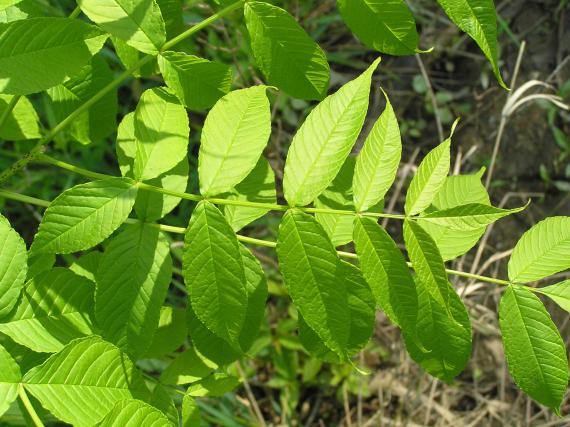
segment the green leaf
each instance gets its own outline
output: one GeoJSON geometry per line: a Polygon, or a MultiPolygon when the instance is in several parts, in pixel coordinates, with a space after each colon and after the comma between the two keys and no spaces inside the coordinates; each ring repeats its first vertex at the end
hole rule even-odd
{"type": "Polygon", "coordinates": [[[276,6],[264,2],[248,1],[245,5],[245,19],[251,42],[251,46],[257,65],[270,84],[274,85],[293,97],[303,99],[322,99],[326,94],[329,85],[330,71],[325,53],[312,39],[288,12],[276,6]]]}
{"type": "MultiPolygon", "coordinates": [[[[474,203],[490,205],[489,195],[481,181],[481,174],[467,175],[447,176],[440,190],[433,201],[431,206],[426,212],[431,212],[448,209],[467,204],[474,203]]],[[[422,220],[421,216],[417,220],[424,230],[428,232],[435,242],[444,260],[450,260],[464,254],[473,247],[485,232],[486,226],[475,230],[453,230],[444,226],[422,220]]]]}
{"type": "Polygon", "coordinates": [[[501,76],[498,64],[496,11],[493,0],[437,0],[448,16],[459,28],[473,38],[492,65],[493,71],[499,83],[502,87],[507,88],[501,76]]]}
{"type": "Polygon", "coordinates": [[[69,269],[78,275],[84,277],[89,280],[95,283],[95,276],[103,253],[95,250],[90,252],[85,253],[78,258],[77,257],[69,267],[69,269]]]}
{"type": "MultiPolygon", "coordinates": [[[[259,161],[255,167],[243,181],[239,183],[228,197],[228,199],[237,201],[274,204],[277,203],[275,183],[275,175],[269,163],[264,157],[260,157],[259,161]]],[[[226,205],[224,208],[224,215],[232,227],[236,232],[259,218],[263,217],[270,210],[264,208],[240,206],[236,205],[226,205]]]]}
{"type": "Polygon", "coordinates": [[[395,179],[397,170],[401,157],[401,138],[398,123],[392,106],[386,94],[386,108],[374,125],[364,144],[363,148],[357,158],[354,176],[354,200],[357,211],[361,212],[367,210],[382,200],[395,179]]]}
{"type": "Polygon", "coordinates": [[[191,339],[197,350],[204,356],[220,365],[226,365],[238,359],[244,352],[248,351],[258,337],[261,322],[264,317],[266,300],[268,291],[265,275],[257,258],[246,248],[240,244],[240,251],[245,271],[247,299],[247,305],[245,319],[238,338],[239,348],[214,334],[199,320],[191,306],[188,307],[188,319],[191,339]]]}
{"type": "Polygon", "coordinates": [[[510,280],[514,282],[530,282],[542,279],[556,273],[570,268],[570,217],[559,216],[548,218],[534,225],[531,229],[524,233],[515,246],[508,264],[508,275],[510,280]]]}
{"type": "Polygon", "coordinates": [[[0,215],[0,317],[6,316],[12,309],[15,305],[22,290],[28,269],[28,259],[25,242],[11,226],[7,219],[0,215]]]}
{"type": "Polygon", "coordinates": [[[289,210],[284,216],[279,229],[277,248],[280,269],[290,296],[309,327],[314,330],[327,347],[343,360],[345,359],[350,331],[350,310],[347,303],[348,293],[346,287],[338,284],[336,271],[339,260],[336,250],[322,227],[313,217],[298,210],[289,210]]]}
{"type": "Polygon", "coordinates": [[[415,285],[403,255],[387,232],[372,218],[356,217],[354,221],[354,238],[356,250],[364,277],[369,284],[374,294],[377,305],[381,307],[391,321],[405,330],[410,331],[414,330],[418,305],[415,285]]]}
{"type": "Polygon", "coordinates": [[[419,166],[416,173],[411,182],[406,195],[405,208],[406,215],[415,215],[422,212],[430,205],[441,188],[449,172],[450,166],[450,152],[451,136],[428,153],[419,166]]]}
{"type": "Polygon", "coordinates": [[[189,395],[185,395],[182,402],[182,427],[193,427],[201,425],[201,417],[200,410],[195,400],[189,395]]]}
{"type": "Polygon", "coordinates": [[[9,352],[4,347],[0,345],[0,417],[10,408],[11,403],[15,401],[18,395],[18,389],[21,378],[21,373],[20,368],[9,352]]]}
{"type": "MultiPolygon", "coordinates": [[[[104,59],[97,55],[92,58],[91,63],[83,68],[78,74],[63,83],[48,90],[56,120],[60,122],[113,81],[114,75],[104,59]]],[[[116,130],[117,100],[117,89],[108,92],[105,96],[74,120],[69,129],[72,137],[84,145],[93,142],[99,142],[111,134],[116,130]]]]}
{"type": "Polygon", "coordinates": [[[393,55],[411,55],[418,51],[417,47],[419,39],[414,18],[411,12],[403,0],[338,0],[337,4],[342,17],[345,22],[351,30],[364,44],[381,52],[393,55]]]}
{"type": "Polygon", "coordinates": [[[37,252],[70,253],[88,249],[100,243],[108,237],[126,220],[132,209],[137,193],[137,187],[131,179],[125,178],[112,178],[78,185],[67,190],[55,199],[46,210],[38,231],[30,250],[37,252]]]}
{"type": "Polygon", "coordinates": [[[559,409],[565,394],[568,380],[568,363],[564,342],[550,316],[539,299],[526,288],[518,286],[509,286],[501,299],[499,310],[500,325],[505,351],[510,373],[518,386],[533,399],[551,408],[559,415],[559,409]]]}
{"type": "MultiPolygon", "coordinates": [[[[112,36],[110,38],[115,49],[115,53],[120,60],[126,70],[133,69],[138,62],[146,55],[133,47],[129,46],[126,42],[119,38],[112,36]]],[[[146,63],[141,67],[132,72],[133,77],[142,78],[140,77],[147,78],[153,76],[159,73],[159,69],[157,59],[155,58],[146,63]]]]}
{"type": "Polygon", "coordinates": [[[381,59],[377,59],[364,73],[354,80],[346,84],[334,94],[328,97],[314,108],[294,137],[287,156],[284,174],[284,190],[285,198],[291,206],[304,206],[315,200],[329,185],[340,170],[351,150],[363,125],[367,110],[372,75],[381,59]]]}
{"type": "MultiPolygon", "coordinates": [[[[151,398],[145,402],[157,409],[166,417],[167,417],[170,422],[170,427],[175,427],[179,425],[179,415],[178,410],[174,401],[166,387],[159,383],[150,384],[151,390],[151,398]]],[[[161,427],[165,423],[160,423],[161,427]]]]}
{"type": "Polygon", "coordinates": [[[220,211],[209,202],[203,201],[198,204],[193,213],[186,234],[183,261],[183,273],[189,296],[189,303],[199,320],[213,333],[235,347],[239,348],[238,340],[245,320],[248,302],[244,264],[241,256],[239,243],[235,234],[220,211]]]}
{"type": "Polygon", "coordinates": [[[0,90],[3,94],[22,95],[40,92],[63,82],[66,77],[74,76],[86,65],[93,55],[99,51],[107,38],[105,34],[95,27],[75,19],[48,17],[41,17],[22,20],[0,25],[0,90]]]}
{"type": "Polygon", "coordinates": [[[202,132],[198,171],[200,182],[200,190],[203,195],[210,196],[216,195],[230,191],[245,178],[255,167],[268,141],[271,131],[271,116],[269,100],[266,95],[267,86],[254,86],[249,88],[234,91],[220,99],[210,111],[206,118],[202,132]]]}
{"type": "Polygon", "coordinates": [[[160,315],[157,329],[154,335],[151,343],[145,354],[145,358],[159,358],[175,351],[184,344],[188,334],[188,330],[186,316],[186,310],[182,308],[175,308],[167,306],[163,306],[160,310],[160,315]]]}
{"type": "Polygon", "coordinates": [[[222,373],[215,373],[189,386],[187,390],[187,395],[194,397],[219,397],[237,388],[241,383],[239,378],[222,373]]]}
{"type": "Polygon", "coordinates": [[[455,293],[450,288],[443,260],[434,241],[424,229],[418,224],[412,221],[406,220],[404,223],[404,239],[410,260],[418,278],[436,302],[446,308],[449,307],[450,299],[450,295],[455,293]]]}
{"type": "Polygon", "coordinates": [[[527,206],[511,209],[503,209],[483,204],[474,203],[457,206],[452,208],[440,210],[433,212],[421,217],[421,224],[427,222],[439,225],[454,230],[463,230],[467,231],[480,229],[506,216],[523,211],[527,206]]]}
{"type": "Polygon", "coordinates": [[[96,276],[95,313],[98,324],[101,328],[103,338],[116,345],[135,359],[139,358],[148,348],[159,323],[160,309],[165,299],[172,275],[172,264],[168,239],[159,229],[149,224],[138,223],[130,225],[110,241],[102,257],[96,276]]]}
{"type": "MultiPolygon", "coordinates": [[[[40,17],[45,15],[44,6],[32,0],[23,0],[4,9],[0,9],[0,23],[6,23],[13,22],[19,20],[23,20],[35,17],[40,17]]],[[[12,0],[6,0],[10,3],[12,0]]]]}
{"type": "Polygon", "coordinates": [[[118,348],[96,336],[92,336],[73,341],[41,365],[30,370],[23,378],[26,390],[32,393],[46,409],[62,421],[79,426],[91,426],[101,420],[113,407],[120,400],[135,398],[146,400],[151,396],[142,378],[131,361],[118,348]]]}
{"type": "Polygon", "coordinates": [[[166,40],[165,26],[160,9],[154,0],[79,0],[78,4],[87,17],[107,32],[123,40],[129,45],[144,53],[151,54],[157,54],[166,40]]]}
{"type": "Polygon", "coordinates": [[[442,305],[430,294],[430,290],[416,276],[416,287],[418,291],[418,307],[416,329],[414,334],[403,331],[407,349],[411,357],[430,374],[444,381],[449,382],[465,369],[470,357],[472,348],[471,335],[471,327],[467,311],[461,300],[451,286],[447,283],[449,298],[448,306],[442,305]]]}
{"type": "Polygon", "coordinates": [[[165,51],[158,58],[158,63],[165,82],[188,109],[198,111],[204,110],[212,107],[219,99],[230,91],[232,80],[232,69],[228,65],[180,52],[165,51]]]}
{"type": "MultiPolygon", "coordinates": [[[[7,116],[0,130],[0,139],[15,141],[40,138],[41,136],[39,125],[39,119],[31,102],[25,97],[21,97],[17,102],[11,113],[7,116]]],[[[0,116],[4,114],[9,104],[12,100],[14,96],[0,94],[0,116]]]]}
{"type": "Polygon", "coordinates": [[[55,263],[56,256],[52,253],[41,253],[39,254],[29,253],[28,262],[28,270],[26,280],[30,280],[35,277],[39,274],[45,271],[51,270],[55,263]]]}
{"type": "Polygon", "coordinates": [[[193,383],[211,374],[217,367],[217,365],[201,356],[194,348],[190,348],[182,353],[179,353],[172,362],[162,373],[160,379],[164,384],[175,384],[177,385],[193,383]]]}
{"type": "MultiPolygon", "coordinates": [[[[349,335],[346,344],[346,353],[348,357],[356,355],[369,341],[373,331],[375,320],[375,309],[372,292],[368,284],[357,267],[340,259],[336,269],[337,282],[334,286],[344,286],[347,291],[347,304],[349,311],[349,335]]],[[[300,314],[299,319],[299,335],[301,343],[312,355],[334,363],[342,362],[343,360],[330,350],[315,332],[311,329],[300,314]]]]}
{"type": "Polygon", "coordinates": [[[155,178],[172,169],[186,158],[188,142],[190,132],[187,112],[176,97],[168,90],[161,88],[153,88],[144,92],[139,101],[133,119],[135,145],[136,149],[133,170],[134,177],[139,180],[147,180],[155,178]]]}
{"type": "Polygon", "coordinates": [[[535,291],[547,296],[560,306],[563,309],[570,313],[570,280],[566,280],[561,282],[548,286],[540,288],[536,288],[535,291]]]}
{"type": "Polygon", "coordinates": [[[140,426],[151,427],[164,427],[173,425],[162,412],[150,405],[140,400],[132,399],[126,399],[117,402],[107,414],[97,425],[100,427],[136,427],[140,426]]]}
{"type": "Polygon", "coordinates": [[[64,268],[56,268],[40,274],[26,284],[21,298],[15,310],[0,323],[0,332],[10,336],[14,341],[35,351],[52,353],[60,350],[72,340],[91,334],[93,330],[92,315],[94,284],[90,281],[64,268]]]}

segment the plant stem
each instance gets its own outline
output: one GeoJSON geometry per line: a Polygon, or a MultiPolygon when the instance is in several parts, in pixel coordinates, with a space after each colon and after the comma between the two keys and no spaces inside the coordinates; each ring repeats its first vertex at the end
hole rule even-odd
{"type": "Polygon", "coordinates": [[[44,425],[34,408],[25,391],[23,384],[20,384],[18,388],[18,393],[19,397],[33,422],[36,427],[44,427],[44,425]]]}
{"type": "Polygon", "coordinates": [[[12,112],[21,97],[21,95],[16,95],[11,98],[11,99],[5,110],[0,117],[0,130],[1,130],[5,123],[7,119],[12,112]]]}
{"type": "MultiPolygon", "coordinates": [[[[0,196],[9,199],[44,207],[48,207],[51,202],[5,190],[0,189],[0,196]]],[[[447,274],[472,279],[504,286],[513,284],[508,281],[461,271],[450,269],[446,269],[447,274]]],[[[276,242],[264,240],[236,234],[238,240],[244,243],[259,246],[273,248],[277,246],[276,242]]],[[[178,234],[186,234],[186,228],[178,227],[155,223],[145,223],[163,231],[178,234]]],[[[357,260],[358,258],[357,254],[343,251],[337,251],[338,255],[343,258],[357,260]]],[[[125,223],[134,224],[142,222],[136,219],[128,218],[125,223]]],[[[408,261],[409,268],[415,267],[408,261]]],[[[534,288],[528,288],[532,291],[534,288]]]]}
{"type": "MultiPolygon", "coordinates": [[[[100,100],[110,92],[116,88],[142,66],[155,59],[156,55],[148,55],[143,57],[131,67],[122,73],[113,81],[107,85],[69,115],[44,136],[28,153],[0,175],[0,185],[45,151],[45,146],[58,134],[66,128],[79,116],[100,100]]],[[[184,32],[165,43],[161,51],[168,49],[206,27],[216,20],[221,18],[232,12],[244,4],[244,0],[240,0],[190,28],[184,32]]]]}
{"type": "Polygon", "coordinates": [[[76,18],[81,14],[81,8],[79,6],[75,6],[77,7],[72,11],[68,17],[69,18],[71,19],[76,18]]]}

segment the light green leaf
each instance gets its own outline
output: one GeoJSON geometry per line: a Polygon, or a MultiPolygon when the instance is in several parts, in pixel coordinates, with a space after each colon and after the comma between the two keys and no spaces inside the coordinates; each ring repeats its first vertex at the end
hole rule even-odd
{"type": "MultiPolygon", "coordinates": [[[[431,206],[426,212],[448,209],[471,203],[476,203],[490,205],[489,195],[481,181],[481,173],[477,174],[467,175],[447,176],[440,190],[433,201],[431,206]]],[[[435,242],[444,260],[450,260],[464,254],[473,247],[485,232],[486,226],[475,230],[453,230],[447,227],[424,221],[419,217],[418,222],[424,230],[428,232],[435,242]]]]}
{"type": "MultiPolygon", "coordinates": [[[[368,284],[357,267],[340,259],[336,269],[337,282],[335,286],[341,285],[347,289],[347,305],[349,309],[349,336],[346,343],[346,353],[348,357],[356,355],[368,342],[373,331],[375,320],[375,306],[373,301],[374,297],[368,284]]],[[[299,335],[301,343],[312,355],[333,363],[338,363],[344,361],[333,353],[314,331],[308,326],[301,315],[299,315],[299,335]]]]}
{"type": "MultiPolygon", "coordinates": [[[[63,83],[48,90],[48,95],[51,100],[55,119],[60,122],[114,80],[114,75],[104,59],[97,55],[92,58],[91,63],[83,68],[78,74],[63,83]]],[[[83,144],[100,141],[108,136],[116,130],[117,100],[117,89],[110,91],[100,100],[73,121],[70,127],[70,133],[76,140],[83,144]]]]}
{"type": "Polygon", "coordinates": [[[188,109],[198,111],[210,108],[223,96],[230,91],[232,80],[232,69],[228,65],[180,52],[167,51],[162,53],[158,58],[158,63],[165,82],[168,86],[188,109]]]}
{"type": "MultiPolygon", "coordinates": [[[[133,47],[129,46],[126,42],[119,38],[112,36],[110,38],[115,49],[115,53],[120,60],[126,70],[133,69],[138,62],[146,55],[133,47]]],[[[155,75],[159,73],[159,69],[157,59],[154,58],[132,73],[133,76],[139,78],[147,78],[155,75]]]]}
{"type": "Polygon", "coordinates": [[[501,299],[499,310],[499,318],[504,347],[510,373],[518,386],[533,399],[551,408],[558,414],[560,406],[565,394],[568,380],[568,362],[564,343],[555,325],[540,300],[527,289],[519,286],[509,286],[501,299]]]}
{"type": "Polygon", "coordinates": [[[142,378],[131,361],[118,348],[96,336],[92,336],[73,341],[41,365],[30,370],[23,378],[26,390],[32,393],[48,411],[63,421],[78,426],[91,426],[101,420],[113,407],[117,402],[126,399],[136,398],[145,400],[149,398],[150,394],[142,378]]]}
{"type": "Polygon", "coordinates": [[[160,9],[154,0],[79,0],[78,4],[87,17],[107,32],[123,40],[129,45],[144,53],[157,54],[166,40],[165,26],[160,9]]]}
{"type": "Polygon", "coordinates": [[[246,248],[240,244],[240,251],[245,271],[247,299],[247,309],[244,322],[239,335],[239,350],[234,345],[215,335],[199,320],[191,307],[188,308],[188,320],[191,339],[197,350],[208,359],[220,365],[227,365],[240,357],[243,352],[247,352],[258,337],[261,322],[264,317],[268,289],[264,272],[257,258],[246,248]]]}
{"type": "Polygon", "coordinates": [[[28,264],[28,270],[26,280],[30,280],[35,277],[39,274],[45,271],[51,270],[55,263],[56,256],[52,253],[41,253],[39,254],[29,253],[28,264]]]}
{"type": "Polygon", "coordinates": [[[188,334],[188,330],[186,316],[186,310],[182,308],[175,308],[168,306],[163,306],[160,310],[160,315],[157,329],[154,335],[151,343],[145,354],[145,358],[159,358],[170,353],[174,352],[184,344],[188,334]]]}
{"type": "Polygon", "coordinates": [[[418,304],[415,285],[403,255],[387,232],[372,218],[356,217],[354,221],[354,240],[362,271],[374,294],[377,305],[381,307],[391,321],[405,330],[413,332],[415,326],[418,304]]]}
{"type": "Polygon", "coordinates": [[[394,55],[411,55],[416,52],[419,39],[414,18],[411,12],[403,0],[338,0],[337,4],[343,19],[354,34],[365,44],[383,53],[394,55]]]}
{"type": "MultiPolygon", "coordinates": [[[[7,116],[0,130],[0,139],[15,141],[40,138],[41,136],[38,117],[32,104],[26,97],[21,97],[17,102],[11,113],[7,116]]],[[[0,116],[4,114],[14,96],[0,94],[0,116]]]]}
{"type": "Polygon", "coordinates": [[[239,378],[222,373],[215,373],[189,386],[187,390],[187,395],[194,397],[203,397],[207,396],[212,397],[219,397],[233,390],[240,385],[241,382],[239,378]]]}
{"type": "Polygon", "coordinates": [[[164,384],[175,384],[177,385],[193,383],[209,375],[217,368],[216,364],[206,359],[196,352],[195,348],[192,347],[183,352],[178,354],[171,364],[167,366],[162,373],[160,379],[164,384]]]}
{"type": "Polygon", "coordinates": [[[0,0],[0,10],[4,10],[7,8],[17,4],[21,2],[23,0],[0,0]]]}
{"type": "Polygon", "coordinates": [[[501,76],[498,64],[496,11],[493,0],[438,0],[438,2],[452,21],[463,31],[473,38],[492,65],[493,71],[500,85],[507,88],[501,76]]]}
{"type": "Polygon", "coordinates": [[[4,415],[10,406],[16,399],[18,395],[18,389],[21,378],[21,373],[20,368],[9,352],[4,347],[0,345],[0,416],[4,415]]]}
{"type": "Polygon", "coordinates": [[[107,38],[105,34],[95,27],[75,19],[48,17],[41,17],[16,21],[6,24],[0,24],[0,93],[16,95],[25,95],[42,91],[61,83],[68,77],[74,76],[101,48],[107,38]]]}
{"type": "MultiPolygon", "coordinates": [[[[43,5],[33,0],[22,0],[4,9],[0,9],[0,23],[6,23],[37,17],[45,16],[45,11],[43,5]]],[[[12,0],[7,0],[9,4],[12,0]]]]}
{"type": "Polygon", "coordinates": [[[37,352],[46,352],[51,353],[59,351],[72,340],[91,334],[93,330],[92,315],[94,284],[90,281],[64,268],[55,268],[50,271],[42,273],[27,283],[16,309],[0,325],[0,332],[9,336],[16,342],[37,352]]]}
{"type": "Polygon", "coordinates": [[[70,253],[88,249],[100,243],[108,237],[126,220],[132,209],[137,193],[135,182],[127,178],[112,178],[78,185],[67,190],[58,196],[46,210],[38,231],[30,250],[37,252],[70,253]]]}
{"type": "Polygon", "coordinates": [[[97,426],[102,427],[137,427],[141,426],[148,427],[157,427],[174,426],[162,412],[150,405],[142,401],[133,399],[126,399],[117,402],[97,426]]]}
{"type": "Polygon", "coordinates": [[[0,215],[0,317],[6,316],[16,304],[24,283],[28,269],[28,259],[25,242],[11,226],[7,219],[0,215]]]}
{"type": "Polygon", "coordinates": [[[382,200],[395,179],[397,170],[401,157],[401,138],[398,123],[392,106],[386,94],[386,108],[374,125],[364,144],[363,148],[357,158],[354,177],[354,198],[356,209],[360,212],[365,211],[382,200]]]}
{"type": "MultiPolygon", "coordinates": [[[[275,182],[275,175],[269,163],[264,157],[260,157],[259,161],[255,167],[243,181],[237,185],[227,199],[246,202],[277,204],[275,182]]],[[[254,207],[249,207],[234,205],[226,205],[224,208],[224,215],[232,227],[236,232],[269,212],[269,209],[254,207]]]]}
{"type": "Polygon", "coordinates": [[[171,281],[172,271],[169,243],[165,235],[150,224],[139,223],[130,225],[110,241],[102,257],[96,276],[95,313],[98,324],[102,330],[102,336],[136,359],[145,353],[159,324],[160,310],[171,281]]]}
{"type": "Polygon", "coordinates": [[[136,149],[134,160],[133,173],[135,178],[141,180],[147,180],[155,178],[172,169],[186,158],[188,142],[190,132],[187,112],[176,97],[168,90],[161,88],[153,88],[144,92],[139,101],[133,119],[135,145],[136,149]]]}
{"type": "Polygon", "coordinates": [[[464,370],[470,358],[472,346],[471,335],[471,327],[467,311],[461,300],[448,282],[449,306],[443,306],[431,295],[429,289],[416,276],[416,287],[418,291],[418,308],[416,328],[414,335],[403,330],[407,349],[411,357],[430,374],[444,381],[449,382],[464,370]]]}
{"type": "Polygon", "coordinates": [[[245,178],[255,167],[268,141],[271,131],[271,116],[269,100],[266,95],[267,86],[254,86],[249,88],[234,91],[220,99],[210,111],[205,121],[202,133],[198,168],[201,193],[206,196],[216,195],[230,191],[245,178]]]}
{"type": "Polygon", "coordinates": [[[289,210],[284,216],[280,225],[277,248],[280,269],[290,296],[309,327],[314,330],[327,347],[343,360],[346,358],[347,344],[350,334],[350,310],[347,303],[348,293],[346,287],[338,283],[336,271],[339,260],[336,250],[322,227],[313,217],[298,210],[289,210]]]}
{"type": "Polygon", "coordinates": [[[185,395],[182,402],[182,427],[193,427],[201,425],[201,417],[200,410],[195,400],[189,395],[185,395]]]}
{"type": "Polygon", "coordinates": [[[330,78],[330,70],[325,53],[304,30],[288,12],[276,6],[264,2],[248,1],[245,5],[245,18],[247,27],[251,40],[251,46],[257,65],[267,79],[268,83],[274,85],[293,97],[303,99],[321,99],[326,95],[330,78]]]}
{"type": "Polygon", "coordinates": [[[411,182],[406,195],[405,208],[406,215],[415,215],[422,212],[430,205],[441,188],[449,172],[450,166],[450,152],[451,136],[428,153],[419,166],[411,182]]]}
{"type": "Polygon", "coordinates": [[[508,275],[510,280],[514,282],[530,282],[542,279],[556,273],[570,268],[570,217],[560,216],[548,218],[534,225],[531,229],[524,233],[516,245],[508,263],[508,275]]]}
{"type": "Polygon", "coordinates": [[[340,170],[351,150],[363,125],[367,110],[372,75],[381,59],[377,59],[364,73],[354,80],[346,84],[334,94],[328,97],[314,108],[294,137],[287,156],[284,174],[284,195],[290,206],[304,206],[315,200],[329,185],[340,170]]]}
{"type": "Polygon", "coordinates": [[[404,223],[404,238],[409,258],[418,278],[436,302],[445,308],[449,308],[450,299],[450,295],[455,292],[450,288],[443,260],[434,241],[424,229],[418,224],[412,221],[406,220],[404,223]]]}
{"type": "Polygon", "coordinates": [[[246,317],[248,301],[244,266],[237,237],[219,210],[209,202],[203,201],[198,204],[193,213],[186,234],[183,261],[183,273],[189,296],[189,304],[199,320],[211,331],[234,347],[239,348],[238,340],[246,317]]]}
{"type": "Polygon", "coordinates": [[[102,252],[94,250],[90,252],[85,253],[78,258],[75,259],[73,263],[69,267],[69,269],[78,275],[84,277],[89,280],[95,283],[95,276],[102,256],[102,252]]]}
{"type": "Polygon", "coordinates": [[[547,296],[559,305],[563,309],[570,313],[570,280],[567,280],[548,286],[540,288],[536,288],[535,291],[547,296]]]}
{"type": "Polygon", "coordinates": [[[463,230],[468,231],[480,229],[506,216],[523,211],[527,206],[511,209],[503,209],[483,204],[474,203],[457,206],[452,208],[440,210],[433,212],[421,217],[420,223],[430,222],[453,230],[463,230]]]}

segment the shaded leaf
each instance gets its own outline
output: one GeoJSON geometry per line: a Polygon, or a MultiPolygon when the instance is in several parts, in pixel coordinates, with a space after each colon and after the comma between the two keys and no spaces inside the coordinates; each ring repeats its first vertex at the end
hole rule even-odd
{"type": "MultiPolygon", "coordinates": [[[[17,102],[11,113],[7,116],[0,130],[0,138],[14,141],[41,138],[39,123],[39,119],[31,102],[25,97],[21,97],[17,102]]],[[[4,114],[9,104],[12,100],[14,96],[0,94],[0,116],[4,114]]]]}
{"type": "Polygon", "coordinates": [[[0,215],[0,317],[6,316],[12,309],[15,305],[22,290],[28,269],[28,259],[25,242],[11,226],[6,218],[0,215]]]}

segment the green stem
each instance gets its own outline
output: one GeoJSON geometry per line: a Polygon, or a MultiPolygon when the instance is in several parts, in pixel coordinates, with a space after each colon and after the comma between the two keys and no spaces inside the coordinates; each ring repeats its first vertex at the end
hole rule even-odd
{"type": "Polygon", "coordinates": [[[68,18],[73,19],[78,17],[81,13],[81,9],[78,5],[71,13],[68,17],[68,18]]]}
{"type": "MultiPolygon", "coordinates": [[[[513,284],[508,281],[494,278],[460,271],[451,269],[446,269],[447,274],[472,279],[504,286],[513,284]]],[[[5,198],[45,207],[49,206],[50,202],[43,200],[0,189],[0,196],[5,198]]],[[[277,246],[276,242],[258,239],[242,235],[236,234],[238,240],[244,243],[259,246],[273,248],[277,246]]],[[[182,235],[186,233],[186,228],[154,223],[146,223],[163,231],[182,235]]],[[[343,258],[352,259],[358,259],[357,254],[343,251],[337,251],[338,255],[343,258]]],[[[141,221],[129,218],[125,222],[131,224],[140,223],[141,221]]],[[[408,261],[409,268],[415,267],[408,261]]],[[[530,291],[533,289],[529,287],[530,291]]]]}
{"type": "Polygon", "coordinates": [[[36,427],[44,427],[44,425],[34,408],[25,391],[23,384],[20,384],[18,388],[18,394],[20,399],[33,422],[36,427]]]}
{"type": "Polygon", "coordinates": [[[22,95],[16,95],[11,98],[11,99],[9,103],[4,111],[0,117],[0,130],[1,130],[6,121],[20,99],[22,95]]]}

